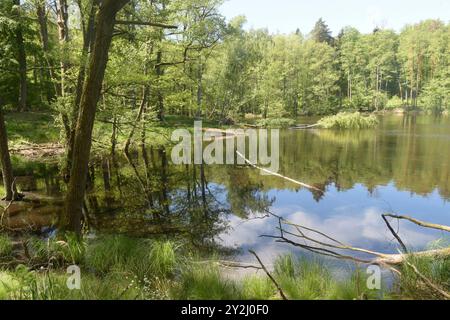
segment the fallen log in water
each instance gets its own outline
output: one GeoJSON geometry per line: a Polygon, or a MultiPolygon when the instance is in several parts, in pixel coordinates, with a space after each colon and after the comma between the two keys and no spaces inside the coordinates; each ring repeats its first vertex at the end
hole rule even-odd
{"type": "Polygon", "coordinates": [[[324,191],[308,184],[293,179],[282,175],[264,168],[260,167],[255,164],[254,164],[241,153],[238,151],[236,151],[236,154],[243,159],[246,163],[252,167],[260,170],[269,175],[275,176],[283,179],[295,184],[299,185],[308,189],[317,191],[321,193],[324,193],[324,191]]]}
{"type": "Polygon", "coordinates": [[[310,125],[298,125],[290,128],[290,130],[306,130],[315,128],[320,127],[320,124],[314,124],[310,125]]]}

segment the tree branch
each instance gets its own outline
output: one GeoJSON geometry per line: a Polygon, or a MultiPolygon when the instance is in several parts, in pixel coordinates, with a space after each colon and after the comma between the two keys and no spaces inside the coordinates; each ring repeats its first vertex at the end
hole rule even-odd
{"type": "Polygon", "coordinates": [[[285,295],[282,289],[273,277],[268,271],[258,256],[253,250],[249,250],[249,252],[255,256],[262,268],[266,274],[276,287],[280,294],[283,300],[288,300],[288,299],[285,295]]]}
{"type": "Polygon", "coordinates": [[[116,24],[119,25],[140,25],[156,27],[168,29],[177,29],[178,27],[179,26],[155,22],[148,22],[134,21],[116,20],[116,24]]]}
{"type": "Polygon", "coordinates": [[[450,228],[449,226],[434,224],[426,222],[421,221],[407,216],[401,216],[390,214],[386,214],[382,216],[389,217],[401,220],[406,220],[411,222],[422,227],[440,230],[448,232],[450,232],[450,228]]]}

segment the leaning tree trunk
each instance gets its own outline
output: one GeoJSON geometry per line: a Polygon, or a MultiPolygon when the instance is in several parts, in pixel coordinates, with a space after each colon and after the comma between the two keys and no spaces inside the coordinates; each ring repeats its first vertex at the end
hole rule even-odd
{"type": "Polygon", "coordinates": [[[87,74],[87,78],[84,85],[80,106],[73,151],[73,159],[70,178],[65,205],[65,213],[62,218],[61,223],[62,230],[72,231],[80,235],[83,203],[85,193],[90,153],[92,141],[92,133],[97,105],[100,95],[108,58],[108,54],[112,39],[117,12],[131,0],[104,0],[101,5],[96,18],[96,34],[87,74]]]}
{"type": "MultiPolygon", "coordinates": [[[[66,143],[67,151],[66,165],[64,175],[66,183],[70,178],[70,172],[72,164],[73,152],[75,137],[75,133],[77,118],[79,111],[79,107],[83,91],[87,64],[86,62],[94,39],[95,27],[95,17],[99,4],[99,0],[91,0],[91,6],[88,18],[87,27],[83,22],[83,46],[81,56],[80,67],[78,72],[75,96],[75,101],[71,112],[72,114],[70,131],[68,139],[66,143]]],[[[81,1],[79,0],[77,2],[80,12],[82,11],[81,1]]]]}
{"type": "Polygon", "coordinates": [[[2,170],[3,181],[6,194],[5,199],[6,201],[10,201],[15,200],[18,194],[15,186],[10,156],[8,146],[7,130],[6,129],[3,113],[2,107],[0,104],[0,159],[2,170]]]}

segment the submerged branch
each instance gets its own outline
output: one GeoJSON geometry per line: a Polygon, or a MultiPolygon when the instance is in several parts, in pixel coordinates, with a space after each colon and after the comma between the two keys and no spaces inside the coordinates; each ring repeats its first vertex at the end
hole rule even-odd
{"type": "Polygon", "coordinates": [[[324,191],[315,187],[299,181],[290,178],[277,173],[264,168],[260,167],[255,164],[254,164],[238,151],[236,151],[236,154],[243,159],[246,163],[252,167],[260,170],[270,175],[274,176],[279,177],[295,184],[299,185],[308,189],[317,191],[322,193],[323,195],[324,191]]]}

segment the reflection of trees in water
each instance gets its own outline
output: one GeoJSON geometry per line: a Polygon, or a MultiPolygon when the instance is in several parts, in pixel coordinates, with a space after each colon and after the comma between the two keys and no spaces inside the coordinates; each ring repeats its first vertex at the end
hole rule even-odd
{"type": "MultiPolygon", "coordinates": [[[[317,131],[286,131],[281,134],[280,156],[280,173],[316,186],[323,187],[333,184],[340,190],[349,190],[357,184],[363,184],[370,190],[374,190],[377,186],[384,185],[394,182],[398,189],[412,192],[422,195],[430,194],[437,188],[443,198],[450,199],[450,166],[447,161],[450,157],[450,132],[448,120],[425,117],[404,116],[400,117],[384,118],[385,123],[378,130],[344,131],[323,130],[317,131]]],[[[286,189],[297,190],[297,188],[285,181],[262,177],[255,177],[263,181],[264,189],[286,189]]]]}
{"type": "Polygon", "coordinates": [[[262,210],[272,203],[267,197],[261,193],[259,184],[250,184],[245,175],[247,170],[223,166],[218,170],[202,165],[192,165],[176,166],[170,165],[166,150],[162,148],[144,148],[130,152],[124,157],[105,157],[94,164],[90,169],[87,203],[86,202],[90,225],[96,229],[105,232],[124,233],[139,236],[174,234],[186,236],[193,244],[205,246],[213,244],[215,237],[227,229],[227,215],[235,213],[243,217],[262,210]],[[216,174],[228,175],[227,184],[216,183],[216,174]]]}

